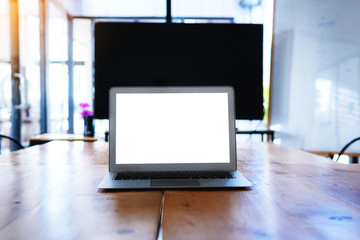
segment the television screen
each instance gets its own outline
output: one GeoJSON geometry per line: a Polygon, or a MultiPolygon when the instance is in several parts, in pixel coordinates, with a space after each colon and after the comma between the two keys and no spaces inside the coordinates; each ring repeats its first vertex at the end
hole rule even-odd
{"type": "Polygon", "coordinates": [[[263,25],[257,24],[181,24],[145,23],[96,22],[95,27],[95,70],[94,109],[95,117],[99,119],[108,119],[109,99],[109,89],[113,86],[205,86],[219,85],[225,86],[229,85],[234,87],[236,100],[236,119],[262,119],[264,114],[263,105],[263,25]]]}

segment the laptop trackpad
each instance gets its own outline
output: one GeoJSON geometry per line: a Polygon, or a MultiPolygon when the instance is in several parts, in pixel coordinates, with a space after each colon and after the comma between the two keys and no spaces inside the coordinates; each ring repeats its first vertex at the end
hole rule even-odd
{"type": "Polygon", "coordinates": [[[167,187],[171,187],[190,186],[188,187],[195,186],[200,186],[200,184],[198,180],[152,180],[151,182],[151,186],[154,187],[162,187],[162,186],[167,187]]]}

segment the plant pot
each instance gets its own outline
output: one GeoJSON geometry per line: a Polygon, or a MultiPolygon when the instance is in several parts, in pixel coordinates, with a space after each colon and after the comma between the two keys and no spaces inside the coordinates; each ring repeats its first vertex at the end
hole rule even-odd
{"type": "Polygon", "coordinates": [[[93,116],[84,116],[84,136],[87,137],[93,137],[95,132],[94,121],[94,120],[93,116]]]}

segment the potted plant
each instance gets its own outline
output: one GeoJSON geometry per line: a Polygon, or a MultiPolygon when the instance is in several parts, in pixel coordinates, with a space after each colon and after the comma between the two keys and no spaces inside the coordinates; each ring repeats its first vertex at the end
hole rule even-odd
{"type": "Polygon", "coordinates": [[[90,105],[87,103],[80,103],[79,105],[82,109],[81,113],[82,117],[84,120],[84,136],[87,137],[93,137],[94,135],[95,130],[94,123],[93,112],[90,110],[89,109],[90,105]]]}

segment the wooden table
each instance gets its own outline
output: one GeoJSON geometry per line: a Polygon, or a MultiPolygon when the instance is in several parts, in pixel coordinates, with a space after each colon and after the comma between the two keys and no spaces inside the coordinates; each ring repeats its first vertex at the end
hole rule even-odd
{"type": "Polygon", "coordinates": [[[243,190],[205,191],[189,191],[185,190],[102,192],[97,189],[97,185],[108,170],[108,145],[104,142],[80,142],[55,141],[6,154],[0,156],[0,239],[165,239],[360,239],[360,164],[345,165],[308,153],[269,143],[238,144],[238,168],[255,185],[250,189],[243,190]]]}
{"type": "Polygon", "coordinates": [[[96,141],[99,139],[96,137],[85,137],[84,135],[80,134],[67,134],[49,133],[44,133],[46,134],[41,134],[30,137],[30,144],[28,145],[33,146],[39,144],[41,144],[56,140],[61,141],[86,141],[91,142],[96,141]]]}

